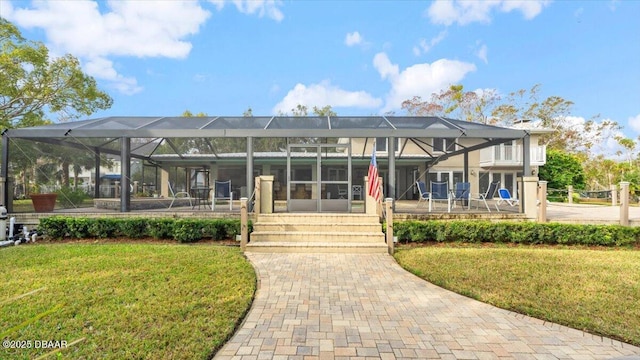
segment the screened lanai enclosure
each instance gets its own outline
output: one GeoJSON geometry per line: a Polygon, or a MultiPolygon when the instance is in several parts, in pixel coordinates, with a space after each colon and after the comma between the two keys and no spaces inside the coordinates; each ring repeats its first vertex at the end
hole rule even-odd
{"type": "Polygon", "coordinates": [[[437,117],[352,116],[308,117],[274,116],[238,117],[110,117],[54,124],[29,128],[3,130],[2,136],[2,161],[0,177],[2,201],[12,212],[14,199],[27,198],[30,194],[53,191],[61,187],[85,191],[95,202],[84,202],[85,206],[98,206],[98,199],[110,199],[122,213],[132,210],[132,199],[172,198],[177,193],[212,187],[216,181],[230,181],[233,198],[251,197],[254,191],[254,178],[260,175],[273,175],[273,199],[286,205],[286,211],[355,211],[353,204],[363,200],[365,195],[364,182],[374,148],[383,185],[384,197],[411,200],[419,197],[416,181],[435,179],[428,174],[437,166],[448,168],[447,180],[452,185],[458,181],[470,181],[470,176],[476,174],[479,150],[519,143],[521,160],[519,174],[526,176],[531,174],[529,131],[437,117]]]}

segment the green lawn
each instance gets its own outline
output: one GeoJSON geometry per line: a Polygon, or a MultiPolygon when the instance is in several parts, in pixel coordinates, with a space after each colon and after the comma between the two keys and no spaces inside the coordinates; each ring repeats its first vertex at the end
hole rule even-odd
{"type": "Polygon", "coordinates": [[[584,249],[513,247],[480,247],[454,245],[399,249],[394,256],[402,266],[420,277],[437,285],[499,307],[597,334],[614,338],[640,346],[640,263],[640,251],[634,250],[609,249],[601,250],[584,249]]]}
{"type": "MultiPolygon", "coordinates": [[[[151,359],[205,359],[226,341],[250,306],[256,285],[256,276],[253,269],[238,248],[210,245],[145,244],[73,244],[26,245],[0,249],[0,264],[3,278],[0,284],[0,338],[24,341],[22,345],[36,347],[36,340],[66,341],[71,346],[61,351],[62,358],[151,359]]],[[[31,359],[51,351],[51,349],[6,349],[0,348],[0,359],[17,358],[31,359]]]]}

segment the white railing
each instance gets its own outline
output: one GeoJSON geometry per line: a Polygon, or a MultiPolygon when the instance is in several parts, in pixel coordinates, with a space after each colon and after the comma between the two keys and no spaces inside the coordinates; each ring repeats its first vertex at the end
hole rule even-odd
{"type": "MultiPolygon", "coordinates": [[[[522,155],[522,145],[503,144],[480,150],[480,166],[518,166],[523,164],[522,155]]],[[[546,162],[546,146],[542,145],[537,146],[532,146],[530,149],[530,164],[538,166],[544,165],[546,162]]]]}

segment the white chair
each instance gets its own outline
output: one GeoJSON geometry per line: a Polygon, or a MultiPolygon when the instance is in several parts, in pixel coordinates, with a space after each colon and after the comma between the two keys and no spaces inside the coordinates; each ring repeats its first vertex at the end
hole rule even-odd
{"type": "MultiPolygon", "coordinates": [[[[478,195],[470,200],[474,200],[478,202],[478,204],[479,204],[481,200],[485,205],[488,211],[491,212],[491,211],[487,202],[487,200],[492,200],[495,196],[495,194],[500,185],[500,181],[495,181],[490,184],[490,185],[485,194],[476,194],[478,195]]],[[[496,203],[496,208],[499,212],[499,209],[496,203]]],[[[477,210],[478,206],[477,204],[476,208],[477,210]]]]}
{"type": "Polygon", "coordinates": [[[175,192],[170,182],[168,182],[168,186],[171,196],[172,200],[169,209],[171,209],[174,203],[177,199],[187,199],[189,200],[189,204],[193,207],[192,200],[192,198],[189,193],[185,191],[175,192]]]}
{"type": "Polygon", "coordinates": [[[356,195],[358,198],[358,200],[362,200],[362,185],[352,185],[352,195],[355,200],[356,195]]]}
{"type": "Polygon", "coordinates": [[[348,195],[348,188],[345,186],[338,186],[338,198],[341,199],[346,199],[348,195]]]}
{"type": "Polygon", "coordinates": [[[212,204],[212,210],[215,211],[215,206],[216,200],[229,200],[229,209],[233,211],[233,193],[231,189],[231,180],[226,181],[222,181],[214,180],[214,184],[212,204]]]}
{"type": "Polygon", "coordinates": [[[427,203],[429,199],[429,192],[427,191],[425,183],[421,181],[417,181],[416,184],[418,188],[420,195],[418,201],[417,207],[419,207],[422,202],[427,203]]]}

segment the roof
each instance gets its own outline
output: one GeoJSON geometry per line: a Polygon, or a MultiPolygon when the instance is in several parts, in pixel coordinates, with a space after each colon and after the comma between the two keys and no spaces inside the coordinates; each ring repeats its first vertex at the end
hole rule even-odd
{"type": "Polygon", "coordinates": [[[500,127],[440,117],[355,116],[307,117],[273,116],[238,117],[219,116],[213,117],[129,117],[119,116],[52,124],[43,126],[4,130],[7,136],[15,138],[65,138],[71,136],[78,138],[118,138],[122,137],[139,138],[152,138],[156,137],[185,138],[248,137],[390,137],[446,137],[455,138],[462,137],[496,139],[513,139],[525,137],[526,130],[500,127]]]}
{"type": "MultiPolygon", "coordinates": [[[[132,139],[128,150],[132,158],[166,160],[171,157],[157,156],[169,153],[177,154],[182,161],[188,158],[195,160],[192,149],[202,149],[218,160],[227,150],[217,151],[211,139],[237,138],[338,138],[379,138],[392,137],[409,139],[432,138],[477,139],[479,144],[439,156],[440,158],[452,156],[524,137],[529,134],[529,130],[509,128],[439,117],[377,116],[361,116],[299,117],[277,116],[233,117],[224,116],[210,117],[129,117],[119,116],[51,124],[43,126],[5,130],[2,135],[10,139],[23,139],[75,148],[80,150],[117,156],[121,155],[122,149],[119,139],[124,138],[132,139]],[[170,150],[160,148],[160,144],[166,144],[170,150]]],[[[425,152],[431,159],[431,155],[425,148],[425,152]]]]}

